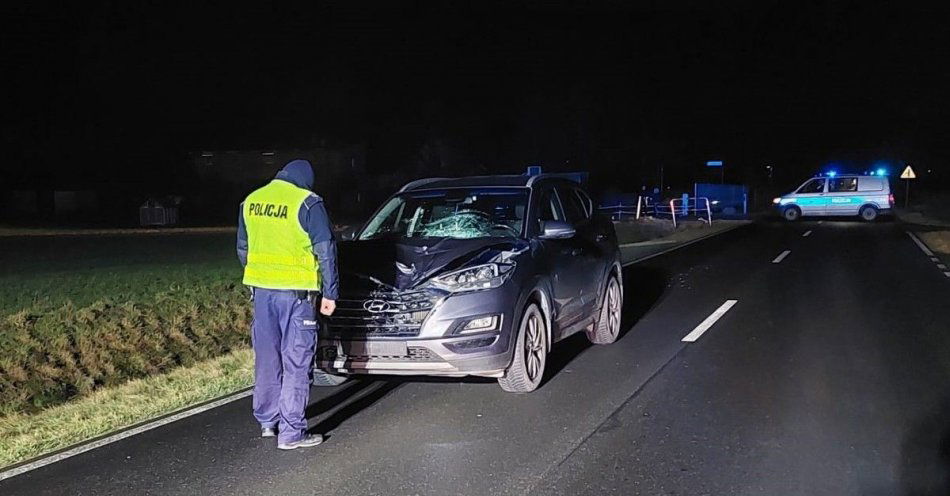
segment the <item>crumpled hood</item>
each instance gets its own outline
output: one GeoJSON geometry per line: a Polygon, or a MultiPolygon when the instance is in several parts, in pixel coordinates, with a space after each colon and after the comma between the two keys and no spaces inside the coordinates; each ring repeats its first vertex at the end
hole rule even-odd
{"type": "Polygon", "coordinates": [[[440,240],[384,239],[348,242],[339,244],[339,254],[342,288],[346,293],[352,289],[361,292],[367,289],[375,289],[378,285],[374,280],[400,290],[411,288],[441,273],[472,265],[488,262],[504,251],[522,251],[528,247],[528,241],[517,239],[483,238],[468,239],[444,238],[440,240]]]}

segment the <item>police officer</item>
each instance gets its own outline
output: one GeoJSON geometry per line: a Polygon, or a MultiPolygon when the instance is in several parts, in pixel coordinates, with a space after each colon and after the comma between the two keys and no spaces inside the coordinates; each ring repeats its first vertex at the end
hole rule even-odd
{"type": "Polygon", "coordinates": [[[323,439],[320,434],[306,434],[307,422],[304,412],[309,400],[310,374],[315,350],[318,321],[314,304],[320,291],[320,313],[328,316],[333,313],[338,293],[338,278],[335,243],[329,219],[321,198],[311,191],[315,179],[311,165],[307,160],[293,160],[285,165],[269,184],[251,193],[241,205],[237,243],[238,256],[244,268],[244,284],[251,287],[254,303],[254,318],[252,326],[252,341],[255,354],[255,383],[253,393],[253,412],[262,429],[262,437],[277,437],[279,449],[288,450],[319,445],[323,439]]]}

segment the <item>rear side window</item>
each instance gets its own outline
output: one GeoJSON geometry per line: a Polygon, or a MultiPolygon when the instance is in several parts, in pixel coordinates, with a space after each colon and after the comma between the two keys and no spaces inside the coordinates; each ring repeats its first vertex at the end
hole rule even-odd
{"type": "Polygon", "coordinates": [[[589,219],[592,216],[593,212],[592,202],[589,196],[583,190],[579,189],[573,190],[580,200],[582,205],[583,205],[589,219]]]}
{"type": "Polygon", "coordinates": [[[565,215],[567,221],[573,224],[579,223],[588,219],[586,206],[581,204],[581,200],[575,193],[573,189],[569,188],[557,187],[558,196],[561,200],[565,215]]]}
{"type": "Polygon", "coordinates": [[[879,191],[883,190],[883,183],[884,179],[879,177],[859,177],[858,180],[858,191],[879,191]]]}
{"type": "Polygon", "coordinates": [[[858,178],[854,177],[841,177],[837,178],[831,179],[829,183],[829,192],[853,192],[858,190],[858,178]]]}

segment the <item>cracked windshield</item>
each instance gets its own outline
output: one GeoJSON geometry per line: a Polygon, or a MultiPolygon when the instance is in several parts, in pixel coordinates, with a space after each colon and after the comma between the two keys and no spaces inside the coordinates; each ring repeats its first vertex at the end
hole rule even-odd
{"type": "Polygon", "coordinates": [[[364,240],[390,236],[413,238],[452,238],[461,239],[487,237],[520,237],[523,227],[528,195],[525,188],[495,188],[491,189],[460,189],[425,191],[412,194],[402,194],[391,199],[374,217],[360,238],[364,240]]]}

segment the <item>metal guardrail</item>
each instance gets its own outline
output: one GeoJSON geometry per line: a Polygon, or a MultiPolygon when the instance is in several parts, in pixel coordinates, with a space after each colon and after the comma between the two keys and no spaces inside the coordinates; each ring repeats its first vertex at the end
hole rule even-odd
{"type": "Polygon", "coordinates": [[[639,219],[643,216],[651,215],[655,217],[670,217],[675,228],[677,224],[677,217],[686,217],[692,214],[697,216],[700,220],[710,225],[712,224],[711,209],[711,202],[707,197],[690,198],[684,203],[683,198],[672,199],[667,202],[653,202],[650,197],[639,196],[636,206],[620,203],[615,205],[598,207],[598,210],[609,212],[612,220],[617,221],[622,220],[625,216],[639,219]]]}
{"type": "Polygon", "coordinates": [[[612,220],[618,221],[623,219],[626,216],[632,216],[636,219],[640,219],[641,216],[652,215],[654,210],[655,204],[650,197],[638,196],[638,200],[636,205],[623,204],[622,202],[615,205],[598,207],[598,210],[609,212],[612,220]]]}
{"type": "Polygon", "coordinates": [[[697,198],[690,198],[684,202],[684,199],[671,199],[668,204],[657,205],[655,211],[655,216],[664,216],[669,215],[675,228],[677,217],[686,217],[692,214],[696,215],[698,219],[710,225],[712,224],[710,200],[705,197],[699,197],[697,198]]]}

